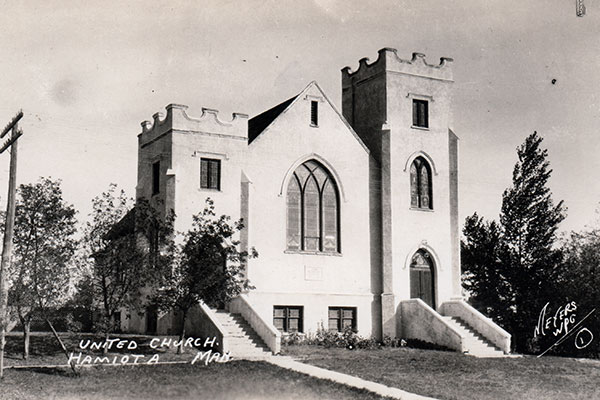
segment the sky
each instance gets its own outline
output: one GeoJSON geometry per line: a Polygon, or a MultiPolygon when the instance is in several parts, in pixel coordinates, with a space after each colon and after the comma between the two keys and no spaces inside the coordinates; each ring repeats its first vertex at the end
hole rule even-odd
{"type": "MultiPolygon", "coordinates": [[[[341,111],[341,69],[349,65],[354,71],[363,56],[375,61],[379,48],[396,48],[400,57],[408,60],[413,52],[425,53],[429,62],[436,64],[441,56],[454,58],[453,129],[460,138],[459,200],[461,220],[476,211],[487,218],[498,218],[502,193],[510,184],[517,148],[534,129],[543,137],[553,172],[549,185],[556,201],[564,199],[569,215],[560,227],[563,231],[580,230],[597,219],[595,212],[600,200],[600,70],[600,0],[584,0],[588,14],[576,18],[575,0],[432,1],[380,0],[372,3],[363,0],[167,1],[77,1],[34,0],[21,2],[1,1],[0,128],[22,108],[24,112],[19,148],[18,183],[29,183],[44,175],[62,179],[64,197],[80,211],[78,218],[84,221],[91,209],[91,199],[106,190],[112,181],[134,197],[137,171],[137,136],[141,131],[140,123],[171,103],[187,104],[189,116],[200,116],[202,107],[215,108],[228,117],[235,111],[255,115],[298,93],[311,81],[315,79],[341,111]]],[[[0,207],[5,208],[9,154],[0,155],[0,207]]]]}

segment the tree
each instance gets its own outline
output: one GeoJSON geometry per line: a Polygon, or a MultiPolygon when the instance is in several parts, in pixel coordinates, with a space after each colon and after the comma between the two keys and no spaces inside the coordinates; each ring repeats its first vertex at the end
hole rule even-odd
{"type": "Polygon", "coordinates": [[[541,148],[542,138],[535,132],[526,138],[525,142],[517,149],[518,160],[513,171],[513,185],[504,191],[500,217],[503,234],[503,241],[507,249],[504,263],[512,293],[511,308],[513,312],[513,332],[516,336],[517,350],[526,351],[526,341],[531,335],[531,329],[536,326],[538,315],[541,309],[556,293],[557,289],[555,283],[560,271],[561,251],[555,248],[556,234],[560,223],[565,217],[566,209],[561,201],[555,205],[550,190],[547,185],[552,172],[549,166],[547,150],[541,148]]]}
{"type": "Polygon", "coordinates": [[[461,242],[461,257],[463,276],[463,286],[470,295],[469,300],[473,306],[494,318],[501,326],[508,327],[512,322],[510,310],[512,297],[510,283],[503,262],[506,258],[506,248],[502,240],[502,231],[495,221],[487,222],[475,212],[473,215],[466,218],[465,225],[463,229],[464,238],[461,242]]]}
{"type": "MultiPolygon", "coordinates": [[[[561,247],[564,256],[563,267],[563,274],[557,282],[566,301],[575,301],[579,310],[578,315],[579,320],[586,314],[596,309],[585,322],[583,326],[592,327],[600,327],[600,227],[594,227],[581,232],[571,232],[569,236],[565,238],[561,247]]],[[[589,346],[577,351],[577,357],[583,353],[596,358],[600,355],[600,342],[596,339],[589,346]]]]}
{"type": "Polygon", "coordinates": [[[51,310],[56,310],[68,300],[68,295],[71,284],[71,261],[76,249],[77,243],[74,237],[76,230],[76,212],[73,206],[63,200],[60,180],[55,181],[41,177],[37,183],[20,185],[16,207],[14,237],[14,260],[11,268],[13,284],[9,293],[9,303],[16,310],[24,331],[24,348],[23,357],[27,360],[29,353],[29,335],[31,320],[37,315],[44,319],[54,332],[49,316],[51,310]]]}
{"type": "Polygon", "coordinates": [[[551,299],[556,300],[562,270],[560,249],[555,248],[556,234],[560,223],[565,217],[566,209],[561,201],[555,205],[550,190],[547,185],[552,172],[549,166],[547,150],[541,148],[542,138],[534,131],[517,150],[518,160],[513,169],[513,185],[504,191],[500,216],[500,224],[485,221],[476,214],[467,218],[463,232],[465,237],[461,244],[461,252],[464,275],[463,287],[471,292],[473,303],[481,307],[513,335],[513,341],[518,351],[531,351],[527,344],[537,323],[540,310],[551,299]]]}
{"type": "Polygon", "coordinates": [[[162,285],[156,290],[153,300],[161,311],[176,311],[180,313],[181,319],[180,339],[182,344],[178,349],[179,354],[183,351],[183,341],[185,337],[185,324],[189,310],[201,301],[212,307],[221,307],[244,291],[253,288],[245,275],[244,270],[247,260],[259,256],[253,247],[250,253],[239,250],[239,241],[235,240],[235,236],[243,227],[242,220],[232,222],[229,216],[223,215],[217,218],[214,211],[214,202],[207,198],[205,209],[200,213],[194,216],[192,228],[187,232],[177,261],[172,270],[166,275],[162,285]]]}
{"type": "Polygon", "coordinates": [[[102,318],[98,325],[99,330],[107,336],[115,329],[115,314],[122,308],[139,309],[145,304],[146,290],[153,287],[159,277],[164,275],[164,270],[171,267],[173,256],[173,228],[174,214],[170,212],[163,216],[146,200],[140,199],[136,202],[135,207],[131,208],[131,202],[122,190],[118,193],[116,185],[111,184],[108,191],[93,199],[92,221],[86,224],[83,242],[91,263],[91,275],[94,298],[102,312],[102,318]]]}

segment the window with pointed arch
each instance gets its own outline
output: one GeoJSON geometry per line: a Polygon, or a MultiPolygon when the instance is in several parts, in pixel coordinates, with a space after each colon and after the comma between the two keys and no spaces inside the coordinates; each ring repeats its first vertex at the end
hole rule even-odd
{"type": "Polygon", "coordinates": [[[288,184],[287,191],[287,250],[294,251],[340,253],[340,243],[339,234],[340,216],[339,193],[337,185],[331,173],[320,163],[314,160],[309,160],[300,165],[294,172],[288,184]]]}
{"type": "Polygon", "coordinates": [[[432,177],[431,168],[428,162],[422,157],[418,157],[411,163],[410,171],[411,208],[431,210],[433,209],[432,192],[432,177]]]}

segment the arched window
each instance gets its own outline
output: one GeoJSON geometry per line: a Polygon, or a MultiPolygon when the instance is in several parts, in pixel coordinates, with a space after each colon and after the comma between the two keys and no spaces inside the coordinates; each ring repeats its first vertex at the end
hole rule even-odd
{"type": "Polygon", "coordinates": [[[432,192],[432,179],[431,168],[426,160],[422,157],[417,157],[410,166],[410,172],[411,208],[433,209],[432,192]]]}
{"type": "Polygon", "coordinates": [[[340,252],[339,229],[339,196],[337,186],[332,176],[324,166],[316,161],[310,159],[298,167],[294,172],[288,184],[287,191],[287,250],[322,252],[340,252]]]}

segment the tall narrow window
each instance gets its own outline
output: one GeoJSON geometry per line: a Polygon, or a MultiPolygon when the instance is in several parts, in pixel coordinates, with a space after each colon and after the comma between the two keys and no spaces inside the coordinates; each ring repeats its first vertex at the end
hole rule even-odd
{"type": "Polygon", "coordinates": [[[300,185],[295,175],[291,180],[288,186],[287,197],[287,248],[291,250],[301,250],[301,206],[302,208],[301,199],[302,195],[300,185]]]}
{"type": "Polygon", "coordinates": [[[323,165],[313,160],[304,163],[295,170],[288,184],[287,193],[287,250],[294,250],[316,252],[340,252],[339,228],[340,213],[338,188],[332,176],[323,165]]]}
{"type": "Polygon", "coordinates": [[[338,199],[336,190],[331,180],[326,182],[324,187],[322,196],[323,218],[323,250],[327,252],[333,252],[337,251],[338,213],[338,199]]]}
{"type": "Polygon", "coordinates": [[[321,246],[320,245],[321,222],[320,213],[320,193],[318,185],[314,176],[311,176],[306,183],[304,191],[304,243],[304,249],[310,251],[319,251],[321,246]]]}
{"type": "Polygon", "coordinates": [[[428,113],[428,101],[424,100],[413,99],[413,126],[418,127],[425,128],[429,128],[428,113]]]}
{"type": "Polygon", "coordinates": [[[158,161],[152,164],[152,195],[158,194],[160,190],[160,161],[158,161]]]}
{"type": "Polygon", "coordinates": [[[419,186],[418,181],[419,179],[417,169],[417,163],[413,162],[410,168],[410,179],[411,201],[411,207],[418,208],[419,206],[419,186]]]}
{"type": "Polygon", "coordinates": [[[201,158],[200,184],[201,188],[209,189],[213,189],[220,190],[221,166],[221,160],[205,158],[201,158]]]}
{"type": "Polygon", "coordinates": [[[433,209],[432,194],[432,180],[431,169],[427,161],[422,157],[417,157],[410,166],[410,185],[411,207],[423,209],[433,209]]]}
{"type": "Polygon", "coordinates": [[[314,126],[318,126],[318,101],[311,101],[311,125],[314,126]]]}

